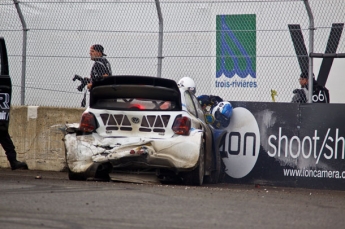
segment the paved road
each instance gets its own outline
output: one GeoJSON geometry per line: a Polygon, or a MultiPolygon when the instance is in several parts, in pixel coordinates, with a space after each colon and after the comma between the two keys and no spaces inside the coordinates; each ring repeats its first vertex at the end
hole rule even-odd
{"type": "Polygon", "coordinates": [[[4,229],[19,228],[52,228],[56,229],[65,228],[215,228],[253,228],[257,229],[266,228],[344,228],[345,222],[345,191],[333,191],[251,186],[228,184],[211,185],[200,187],[188,187],[180,185],[156,185],[108,182],[84,181],[86,182],[69,181],[66,173],[60,172],[25,171],[12,171],[8,169],[0,169],[0,228],[4,229]],[[41,175],[41,180],[35,177],[41,175]]]}

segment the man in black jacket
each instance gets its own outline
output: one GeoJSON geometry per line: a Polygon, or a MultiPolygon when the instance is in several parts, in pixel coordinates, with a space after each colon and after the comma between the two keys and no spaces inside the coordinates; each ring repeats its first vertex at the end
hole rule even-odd
{"type": "Polygon", "coordinates": [[[28,169],[27,164],[23,162],[17,161],[15,147],[10,136],[8,131],[10,116],[11,99],[12,91],[12,84],[11,79],[9,73],[8,59],[6,46],[5,41],[1,36],[0,38],[0,144],[4,150],[8,160],[12,169],[12,170],[19,169],[28,169]]]}
{"type": "MultiPolygon", "coordinates": [[[[301,86],[301,89],[296,89],[293,91],[294,95],[292,99],[293,104],[294,103],[307,103],[308,101],[308,72],[304,72],[300,75],[299,82],[301,86]]],[[[314,77],[313,78],[313,89],[312,102],[315,103],[328,103],[330,102],[329,93],[328,89],[318,84],[314,77]]]]}
{"type": "Polygon", "coordinates": [[[91,77],[91,81],[87,86],[88,89],[90,89],[92,85],[92,82],[98,81],[104,78],[105,77],[112,75],[111,65],[110,64],[106,58],[105,59],[106,54],[104,54],[104,50],[103,46],[99,44],[95,44],[90,47],[90,58],[95,62],[91,70],[90,77],[91,77]]]}
{"type": "MultiPolygon", "coordinates": [[[[102,45],[98,44],[95,44],[90,47],[90,52],[89,52],[91,60],[95,62],[92,67],[90,74],[90,78],[84,76],[83,80],[80,76],[80,80],[83,82],[82,83],[78,88],[79,92],[83,90],[85,84],[87,85],[87,89],[91,90],[92,84],[93,82],[101,80],[105,77],[113,75],[112,74],[111,65],[105,57],[104,49],[102,45]]],[[[82,101],[81,106],[85,108],[86,102],[86,95],[87,91],[85,91],[83,100],[82,101]]],[[[73,79],[73,82],[76,78],[76,75],[73,79]]]]}
{"type": "Polygon", "coordinates": [[[11,104],[12,86],[11,79],[7,72],[4,75],[1,70],[0,79],[0,144],[4,150],[8,160],[12,169],[12,170],[19,169],[28,169],[27,164],[23,162],[17,161],[15,147],[9,134],[8,130],[10,118],[10,108],[11,104]]]}

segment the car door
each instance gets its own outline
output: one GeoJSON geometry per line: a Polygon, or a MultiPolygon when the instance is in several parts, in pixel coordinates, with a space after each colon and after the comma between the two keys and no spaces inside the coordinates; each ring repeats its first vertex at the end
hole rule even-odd
{"type": "Polygon", "coordinates": [[[204,112],[198,100],[195,95],[191,95],[194,105],[195,105],[196,111],[198,115],[197,117],[201,120],[202,120],[202,122],[206,123],[205,116],[204,112]]]}
{"type": "Polygon", "coordinates": [[[198,121],[204,132],[204,150],[205,156],[204,154],[205,164],[205,175],[210,175],[212,170],[214,166],[214,157],[212,148],[213,144],[213,137],[212,132],[209,126],[206,124],[205,119],[204,112],[203,112],[200,104],[195,96],[190,94],[188,90],[185,93],[186,102],[186,106],[189,112],[193,113],[193,114],[198,120],[198,121]]]}

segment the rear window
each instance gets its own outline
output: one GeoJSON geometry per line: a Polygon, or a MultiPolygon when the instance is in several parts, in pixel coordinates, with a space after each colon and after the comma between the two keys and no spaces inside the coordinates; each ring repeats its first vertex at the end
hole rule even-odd
{"type": "Polygon", "coordinates": [[[152,99],[127,98],[119,98],[115,99],[98,99],[96,103],[92,107],[98,109],[119,110],[133,110],[154,111],[171,111],[178,110],[175,102],[171,101],[152,99]]]}
{"type": "Polygon", "coordinates": [[[92,88],[90,95],[90,107],[97,109],[122,110],[133,110],[156,111],[177,111],[182,109],[181,99],[181,95],[178,89],[163,87],[152,85],[118,85],[102,85],[92,88]]]}

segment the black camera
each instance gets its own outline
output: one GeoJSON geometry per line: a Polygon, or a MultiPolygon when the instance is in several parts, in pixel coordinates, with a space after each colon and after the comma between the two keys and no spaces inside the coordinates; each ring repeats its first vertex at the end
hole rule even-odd
{"type": "Polygon", "coordinates": [[[83,91],[84,87],[89,83],[92,81],[90,79],[85,77],[85,78],[82,77],[78,75],[75,75],[73,79],[73,81],[78,80],[82,83],[76,88],[80,91],[83,91]]]}

